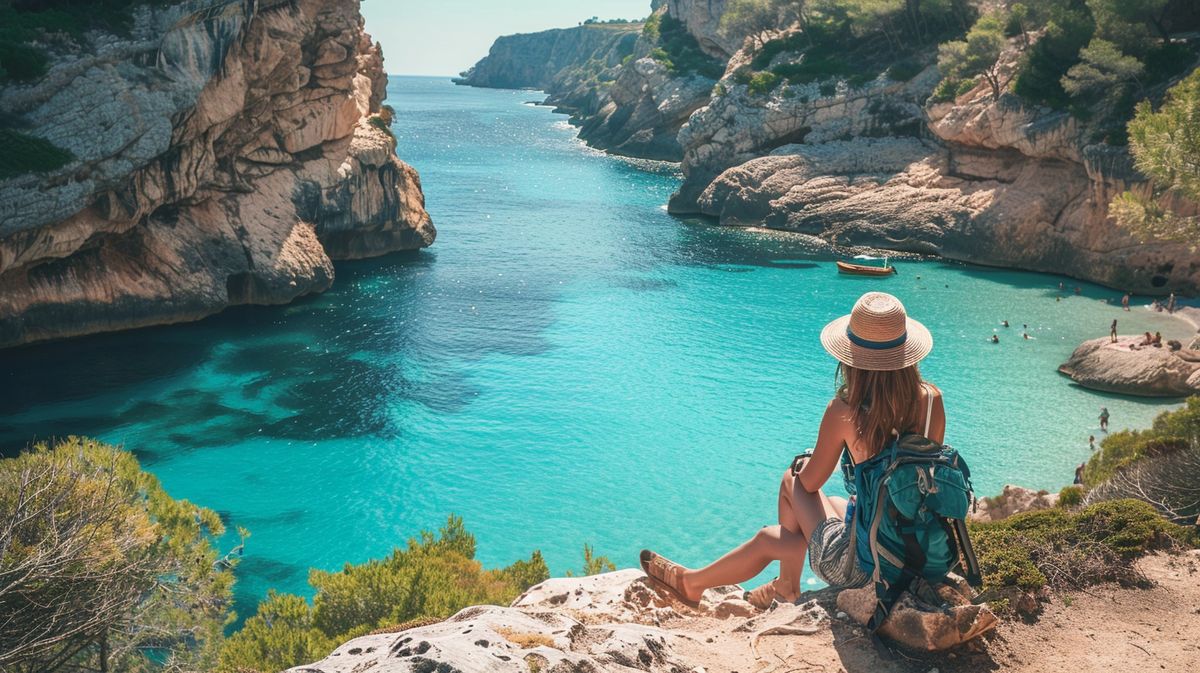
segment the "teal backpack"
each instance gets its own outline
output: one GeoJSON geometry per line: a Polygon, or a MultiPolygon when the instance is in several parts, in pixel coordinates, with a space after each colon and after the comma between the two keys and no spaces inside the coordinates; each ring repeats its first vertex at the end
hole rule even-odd
{"type": "MultiPolygon", "coordinates": [[[[907,433],[896,437],[879,454],[857,465],[852,464],[847,450],[842,453],[842,467],[848,492],[856,497],[851,533],[858,564],[874,581],[877,603],[867,627],[873,638],[900,596],[917,579],[934,586],[944,581],[951,571],[962,573],[973,587],[981,584],[979,569],[966,529],[965,518],[974,500],[968,466],[956,450],[916,433],[907,433]]],[[[927,435],[932,409],[932,397],[927,411],[925,431],[927,435]]]]}

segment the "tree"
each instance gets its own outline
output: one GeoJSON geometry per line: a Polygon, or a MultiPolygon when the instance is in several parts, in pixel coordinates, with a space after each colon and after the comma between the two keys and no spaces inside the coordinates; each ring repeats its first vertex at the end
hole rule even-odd
{"type": "Polygon", "coordinates": [[[384,559],[346,566],[339,572],[310,571],[309,582],[317,592],[311,605],[301,597],[272,593],[260,604],[256,615],[247,620],[244,628],[229,638],[221,652],[218,671],[276,671],[323,657],[339,643],[379,628],[392,627],[420,619],[442,619],[465,607],[478,604],[508,605],[525,589],[548,578],[549,572],[540,553],[501,569],[485,570],[475,558],[476,542],[459,517],[451,516],[437,535],[426,530],[384,559]]]}
{"type": "Polygon", "coordinates": [[[224,530],[216,513],[169,497],[155,478],[141,470],[131,454],[91,440],[71,438],[52,447],[41,445],[15,458],[0,461],[0,669],[14,673],[94,670],[209,669],[215,662],[216,647],[228,620],[232,579],[228,563],[220,563],[211,541],[224,530]]]}
{"type": "Polygon", "coordinates": [[[735,37],[745,36],[751,38],[756,48],[761,48],[771,33],[779,28],[779,0],[731,0],[726,6],[725,12],[721,16],[719,27],[721,31],[727,35],[735,37]]]}
{"type": "Polygon", "coordinates": [[[1142,55],[1153,46],[1155,40],[1150,33],[1152,28],[1165,40],[1168,36],[1162,22],[1163,14],[1167,7],[1169,0],[1087,0],[1087,5],[1096,24],[1096,36],[1118,45],[1124,52],[1136,55],[1142,55]]]}
{"type": "Polygon", "coordinates": [[[1094,96],[1115,90],[1137,80],[1144,71],[1144,65],[1137,58],[1124,54],[1114,43],[1098,38],[1093,38],[1089,44],[1080,51],[1081,62],[1071,67],[1062,79],[1062,86],[1067,93],[1074,97],[1094,96]]]}
{"type": "Polygon", "coordinates": [[[998,12],[992,12],[981,17],[968,32],[965,41],[953,41],[939,45],[938,66],[944,77],[956,80],[960,80],[982,75],[990,85],[994,97],[998,99],[1008,82],[1008,77],[1002,73],[999,62],[1000,56],[1006,43],[1003,30],[1004,24],[1004,15],[998,12]]]}
{"type": "MultiPolygon", "coordinates": [[[[579,576],[588,576],[615,571],[616,567],[607,556],[596,556],[591,545],[585,543],[583,550],[584,563],[582,571],[579,576]]],[[[567,571],[567,577],[573,577],[578,576],[572,571],[567,571]]]]}
{"type": "Polygon", "coordinates": [[[1151,180],[1150,191],[1128,191],[1118,196],[1110,205],[1110,213],[1119,225],[1128,229],[1143,240],[1169,240],[1188,243],[1194,252],[1200,244],[1200,216],[1180,212],[1162,204],[1177,198],[1195,204],[1200,204],[1200,68],[1169,90],[1162,107],[1156,112],[1148,101],[1139,102],[1134,118],[1128,124],[1130,150],[1137,168],[1151,180]]]}

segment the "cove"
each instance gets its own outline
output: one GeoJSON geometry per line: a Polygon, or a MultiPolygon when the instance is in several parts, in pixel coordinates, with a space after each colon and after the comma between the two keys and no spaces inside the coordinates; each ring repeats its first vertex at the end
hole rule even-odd
{"type": "Polygon", "coordinates": [[[1005,482],[1055,490],[1070,481],[1074,465],[1085,459],[1101,404],[1110,408],[1113,428],[1146,426],[1165,403],[1103,395],[1075,387],[1054,371],[1082,339],[1105,335],[1113,317],[1126,333],[1160,329],[1167,338],[1187,335],[1187,326],[1146,310],[1120,311],[1118,292],[1053,276],[927,261],[899,261],[899,275],[883,280],[838,276],[831,256],[790,235],[724,228],[671,218],[663,207],[680,178],[673,166],[608,157],[581,145],[561,116],[527,103],[536,93],[456,87],[443,79],[392,77],[389,84],[400,156],[418,168],[440,239],[428,251],[339,265],[333,289],[287,306],[235,309],[198,323],[106,335],[0,352],[0,444],[8,455],[35,440],[82,433],[126,446],[177,496],[205,505],[252,532],[236,585],[242,617],[269,588],[305,594],[308,567],[331,569],[385,554],[422,528],[437,528],[451,512],[464,517],[486,566],[506,564],[540,547],[555,575],[579,566],[585,541],[624,567],[647,545],[689,564],[708,560],[774,519],[777,475],[814,440],[820,415],[833,391],[833,362],[818,345],[818,331],[870,288],[895,293],[934,334],[935,346],[922,371],[945,391],[949,441],[969,458],[980,494],[996,493],[1005,482]],[[1056,300],[1060,280],[1083,291],[1056,300]],[[1019,338],[1024,323],[1034,340],[1019,338]],[[986,342],[997,329],[1002,343],[986,342]]]}

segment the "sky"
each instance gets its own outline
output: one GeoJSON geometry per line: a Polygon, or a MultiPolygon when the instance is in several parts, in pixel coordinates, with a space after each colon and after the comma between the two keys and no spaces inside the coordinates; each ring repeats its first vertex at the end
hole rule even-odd
{"type": "Polygon", "coordinates": [[[364,0],[361,5],[367,30],[377,42],[382,42],[386,69],[389,74],[456,75],[486,55],[495,38],[502,35],[573,26],[590,17],[638,19],[650,14],[650,0],[364,0]]]}

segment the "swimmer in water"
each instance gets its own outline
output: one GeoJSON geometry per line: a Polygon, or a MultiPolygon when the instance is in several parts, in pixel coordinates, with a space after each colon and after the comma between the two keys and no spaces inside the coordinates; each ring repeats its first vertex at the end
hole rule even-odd
{"type": "Polygon", "coordinates": [[[1002,326],[1006,328],[1010,327],[1009,321],[1005,320],[1003,320],[1001,324],[1002,324],[1002,326]]]}
{"type": "Polygon", "coordinates": [[[998,335],[994,334],[991,337],[991,342],[994,344],[998,344],[999,340],[998,335]]]}

